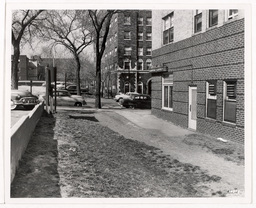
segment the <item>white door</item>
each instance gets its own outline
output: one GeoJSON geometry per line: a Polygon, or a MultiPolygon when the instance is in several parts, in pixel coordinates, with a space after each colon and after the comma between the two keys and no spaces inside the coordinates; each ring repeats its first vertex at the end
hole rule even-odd
{"type": "Polygon", "coordinates": [[[197,87],[189,87],[189,113],[188,126],[191,130],[192,129],[196,130],[197,120],[197,87]]]}

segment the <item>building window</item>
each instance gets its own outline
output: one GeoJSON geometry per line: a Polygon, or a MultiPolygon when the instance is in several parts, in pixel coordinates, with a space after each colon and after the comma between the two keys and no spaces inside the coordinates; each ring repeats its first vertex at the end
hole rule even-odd
{"type": "Polygon", "coordinates": [[[138,56],[143,56],[143,48],[138,48],[138,56]]]}
{"type": "Polygon", "coordinates": [[[152,18],[146,18],[146,25],[151,26],[152,24],[152,18]]]}
{"type": "Polygon", "coordinates": [[[217,102],[217,92],[216,94],[217,88],[217,82],[215,81],[210,81],[206,82],[206,104],[207,102],[206,109],[206,116],[209,118],[216,119],[217,102]]]}
{"type": "Polygon", "coordinates": [[[152,53],[151,48],[147,48],[146,50],[146,54],[147,56],[151,56],[152,53]]]}
{"type": "Polygon", "coordinates": [[[138,40],[141,41],[143,40],[143,33],[138,33],[138,40]]]}
{"type": "Polygon", "coordinates": [[[130,47],[125,47],[124,50],[124,55],[126,55],[130,56],[131,54],[132,48],[130,47]]]}
{"type": "Polygon", "coordinates": [[[164,18],[163,19],[163,43],[164,45],[169,43],[172,42],[173,42],[174,33],[173,20],[173,13],[170,14],[164,18]]]}
{"type": "Polygon", "coordinates": [[[150,70],[152,66],[152,62],[149,58],[147,61],[146,59],[146,69],[149,70],[150,70]]]}
{"type": "Polygon", "coordinates": [[[152,33],[146,33],[146,39],[147,41],[151,41],[152,39],[152,33]]]}
{"type": "Polygon", "coordinates": [[[218,10],[209,10],[209,27],[210,27],[214,26],[218,24],[218,10]]]}
{"type": "Polygon", "coordinates": [[[228,10],[228,20],[232,19],[238,15],[238,10],[236,9],[230,9],[232,10],[228,10]]]}
{"type": "Polygon", "coordinates": [[[237,86],[237,82],[232,80],[233,81],[224,81],[224,85],[223,90],[224,90],[223,94],[224,98],[224,105],[223,103],[224,109],[224,121],[235,123],[236,121],[236,98],[237,94],[236,90],[237,86]]]}
{"type": "Polygon", "coordinates": [[[202,11],[200,10],[196,10],[196,15],[194,17],[194,33],[200,32],[202,29],[202,11]]]}
{"type": "Polygon", "coordinates": [[[137,70],[143,70],[143,60],[141,59],[139,59],[137,63],[137,70]]]}
{"type": "Polygon", "coordinates": [[[143,24],[143,18],[142,17],[138,17],[138,25],[142,26],[143,24]]]}
{"type": "Polygon", "coordinates": [[[162,79],[162,108],[168,110],[173,110],[173,74],[168,74],[170,75],[164,75],[162,79]]]}
{"type": "Polygon", "coordinates": [[[124,24],[126,25],[130,25],[131,24],[131,20],[130,16],[124,16],[124,24]]]}
{"type": "Polygon", "coordinates": [[[143,94],[143,84],[140,80],[140,82],[138,82],[138,87],[137,91],[139,94],[143,94]]]}
{"type": "Polygon", "coordinates": [[[124,39],[126,40],[130,40],[131,38],[131,32],[129,31],[124,31],[124,39]]]}
{"type": "Polygon", "coordinates": [[[130,68],[131,64],[131,61],[129,59],[125,59],[124,62],[124,69],[126,70],[130,70],[131,66],[130,68]]]}

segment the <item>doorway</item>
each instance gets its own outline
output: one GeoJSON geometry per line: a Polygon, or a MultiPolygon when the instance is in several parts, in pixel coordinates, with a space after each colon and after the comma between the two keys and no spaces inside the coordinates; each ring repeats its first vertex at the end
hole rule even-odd
{"type": "Polygon", "coordinates": [[[189,113],[188,124],[188,128],[195,130],[196,130],[197,126],[197,87],[193,86],[189,86],[189,113]]]}

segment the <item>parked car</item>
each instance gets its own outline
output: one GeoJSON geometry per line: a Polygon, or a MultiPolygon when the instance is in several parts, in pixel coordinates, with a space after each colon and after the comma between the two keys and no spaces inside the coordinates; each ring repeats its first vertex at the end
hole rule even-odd
{"type": "Polygon", "coordinates": [[[60,90],[64,90],[65,88],[65,82],[56,82],[56,89],[60,90]]]}
{"type": "Polygon", "coordinates": [[[149,95],[141,94],[133,94],[128,98],[123,99],[122,105],[127,108],[131,107],[134,108],[145,108],[150,109],[151,107],[151,97],[149,95]]]}
{"type": "MultiPolygon", "coordinates": [[[[56,93],[56,98],[57,106],[81,106],[86,105],[86,102],[82,96],[76,95],[72,95],[66,90],[58,90],[55,92],[54,90],[53,94],[53,98],[54,98],[56,93]]],[[[45,97],[45,95],[44,95],[40,97],[41,101],[43,98],[43,100],[47,99],[45,97]]],[[[55,105],[55,99],[53,99],[54,103],[55,105]]]]}
{"type": "MultiPolygon", "coordinates": [[[[77,86],[75,85],[70,85],[66,87],[66,90],[70,92],[70,94],[77,94],[77,86]]],[[[86,94],[90,91],[89,90],[88,88],[81,88],[81,94],[86,94]]]]}
{"type": "Polygon", "coordinates": [[[11,110],[13,110],[19,107],[21,107],[27,110],[29,110],[33,109],[35,105],[36,105],[40,102],[39,101],[38,97],[34,95],[28,91],[18,90],[12,90],[11,93],[11,110]]]}
{"type": "MultiPolygon", "coordinates": [[[[65,82],[61,81],[57,81],[56,84],[56,89],[60,89],[58,90],[62,89],[65,89],[65,82]]],[[[51,85],[54,89],[55,83],[56,82],[53,82],[52,81],[51,85]]],[[[71,85],[74,83],[66,82],[66,85],[71,85]]],[[[42,86],[46,86],[46,82],[43,82],[42,86]]]]}
{"type": "Polygon", "coordinates": [[[125,94],[121,93],[117,94],[114,98],[115,101],[118,102],[122,103],[124,101],[122,100],[128,98],[132,95],[137,95],[140,93],[134,92],[128,92],[125,94]]]}

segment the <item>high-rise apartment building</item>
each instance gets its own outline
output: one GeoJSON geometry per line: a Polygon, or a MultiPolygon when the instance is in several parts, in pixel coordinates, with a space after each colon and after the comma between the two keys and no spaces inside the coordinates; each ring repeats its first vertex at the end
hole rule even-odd
{"type": "Polygon", "coordinates": [[[149,93],[148,82],[151,76],[150,71],[152,63],[151,57],[152,53],[152,12],[149,10],[126,10],[113,16],[111,24],[105,51],[103,56],[102,65],[103,79],[105,88],[114,95],[119,92],[125,93],[130,91],[132,92],[145,93],[149,93]]]}

